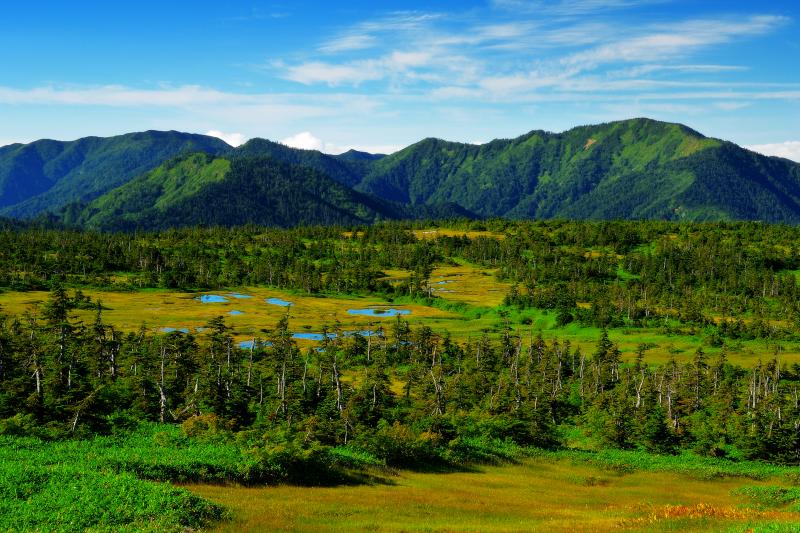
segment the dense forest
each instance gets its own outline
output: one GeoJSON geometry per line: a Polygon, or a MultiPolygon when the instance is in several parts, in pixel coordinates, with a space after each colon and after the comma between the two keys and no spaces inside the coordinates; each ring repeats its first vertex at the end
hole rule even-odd
{"type": "Polygon", "coordinates": [[[713,455],[737,454],[774,461],[797,462],[800,442],[797,388],[800,368],[780,363],[781,342],[797,341],[797,228],[756,224],[585,223],[569,222],[513,223],[464,221],[465,234],[418,240],[409,224],[394,223],[354,228],[316,227],[277,231],[261,228],[189,230],[152,234],[97,234],[34,229],[1,232],[0,285],[16,290],[49,288],[51,299],[37,313],[4,317],[0,331],[0,415],[3,431],[58,437],[108,432],[137,421],[210,424],[229,432],[255,428],[302,442],[302,446],[353,446],[395,465],[476,458],[502,441],[521,446],[560,446],[574,429],[610,447],[639,447],[666,453],[682,447],[713,455]],[[208,288],[265,285],[315,293],[372,293],[435,300],[428,283],[433,265],[458,258],[499,268],[499,276],[513,283],[495,327],[463,343],[425,326],[413,329],[400,316],[379,336],[347,335],[334,323],[318,348],[299,348],[283,319],[246,350],[237,346],[223,317],[211,321],[203,333],[154,335],[145,330],[122,332],[103,321],[103,305],[82,295],[81,287],[103,286],[125,291],[146,287],[208,288]],[[637,328],[658,323],[666,329],[703,331],[708,346],[722,348],[712,360],[699,345],[694,355],[660,365],[647,364],[648,345],[641,344],[634,360],[623,362],[619,349],[602,332],[592,353],[584,353],[560,339],[546,341],[529,326],[509,320],[509,310],[532,307],[552,311],[560,323],[580,322],[588,326],[637,328]],[[746,370],[728,363],[725,346],[742,338],[765,338],[774,342],[775,357],[746,370]],[[411,275],[402,283],[388,283],[382,269],[407,269],[411,275]],[[74,319],[73,311],[96,308],[96,319],[88,324],[74,319]],[[468,237],[470,229],[500,234],[468,237]]]}

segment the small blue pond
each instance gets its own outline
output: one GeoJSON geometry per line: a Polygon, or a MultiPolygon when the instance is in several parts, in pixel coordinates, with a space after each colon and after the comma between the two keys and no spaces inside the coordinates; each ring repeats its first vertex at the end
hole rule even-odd
{"type": "Polygon", "coordinates": [[[376,308],[367,308],[363,309],[350,309],[346,312],[351,315],[369,316],[386,317],[392,317],[402,315],[407,315],[411,314],[411,310],[401,309],[396,309],[392,308],[388,309],[376,308]]]}
{"type": "Polygon", "coordinates": [[[244,314],[244,312],[237,310],[232,310],[228,313],[231,315],[235,316],[244,314]]]}
{"type": "Polygon", "coordinates": [[[203,303],[224,303],[229,300],[223,296],[217,295],[211,295],[202,295],[195,298],[203,303]]]}
{"type": "Polygon", "coordinates": [[[293,305],[292,302],[286,301],[279,298],[268,298],[270,299],[266,299],[266,303],[273,305],[281,306],[286,307],[293,305]]]}
{"type": "MultiPolygon", "coordinates": [[[[249,340],[247,341],[242,341],[238,343],[239,348],[244,349],[249,349],[253,348],[254,344],[254,340],[249,340]]],[[[256,341],[256,347],[267,347],[272,346],[272,342],[262,341],[256,341]]]]}
{"type": "Polygon", "coordinates": [[[380,331],[368,330],[355,330],[351,331],[344,332],[344,336],[362,336],[366,337],[381,336],[384,334],[380,331]]]}
{"type": "Polygon", "coordinates": [[[189,329],[187,328],[164,327],[159,330],[164,333],[179,332],[187,334],[189,333],[189,329]]]}
{"type": "Polygon", "coordinates": [[[253,296],[239,293],[229,293],[228,296],[229,296],[236,299],[248,299],[253,298],[251,297],[253,296]]]}
{"type": "Polygon", "coordinates": [[[442,285],[449,284],[454,282],[454,280],[442,280],[444,281],[439,281],[434,284],[438,285],[442,285]]]}
{"type": "MultiPolygon", "coordinates": [[[[366,330],[354,330],[343,332],[343,337],[350,337],[359,335],[362,336],[381,336],[384,334],[380,331],[366,330]]],[[[302,340],[323,341],[324,337],[322,333],[295,333],[292,336],[293,339],[302,340]]],[[[328,338],[333,339],[338,336],[334,333],[328,333],[328,338]]]]}
{"type": "MultiPolygon", "coordinates": [[[[292,336],[293,339],[303,340],[322,341],[324,338],[323,334],[319,333],[294,333],[292,336]]],[[[328,338],[332,339],[336,338],[336,334],[332,333],[328,333],[328,338]]]]}

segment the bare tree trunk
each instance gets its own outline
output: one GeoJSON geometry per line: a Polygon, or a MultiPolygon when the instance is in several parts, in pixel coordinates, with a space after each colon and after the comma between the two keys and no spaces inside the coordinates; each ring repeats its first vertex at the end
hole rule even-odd
{"type": "Polygon", "coordinates": [[[247,387],[249,388],[251,384],[251,380],[253,363],[253,355],[256,343],[255,336],[252,340],[252,343],[250,351],[247,378],[247,387]]]}
{"type": "Polygon", "coordinates": [[[335,384],[337,397],[336,402],[337,409],[341,412],[343,409],[342,394],[342,390],[340,378],[336,359],[336,355],[334,357],[332,368],[332,372],[335,384]]]}
{"type": "Polygon", "coordinates": [[[159,385],[160,401],[160,410],[159,419],[162,424],[165,420],[165,415],[167,403],[167,399],[165,391],[165,369],[166,349],[162,345],[161,350],[160,381],[159,385]]]}

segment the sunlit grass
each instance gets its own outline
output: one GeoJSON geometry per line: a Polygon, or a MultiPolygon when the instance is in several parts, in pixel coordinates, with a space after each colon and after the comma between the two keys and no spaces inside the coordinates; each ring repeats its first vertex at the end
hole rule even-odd
{"type": "MultiPolygon", "coordinates": [[[[389,328],[394,319],[388,316],[359,316],[348,314],[349,309],[377,306],[384,308],[392,307],[410,310],[411,314],[403,317],[414,325],[429,319],[453,318],[455,314],[437,308],[411,303],[396,304],[379,298],[354,296],[320,297],[294,294],[284,291],[260,288],[241,288],[234,291],[214,291],[216,295],[226,296],[227,303],[202,303],[195,299],[201,294],[161,290],[157,291],[120,292],[85,290],[84,294],[101,301],[104,307],[103,320],[123,331],[135,331],[143,324],[155,332],[163,328],[188,328],[193,332],[214,317],[223,315],[239,340],[265,336],[264,330],[271,330],[288,311],[290,328],[297,332],[320,332],[323,326],[332,327],[338,323],[345,330],[360,330],[380,327],[389,328]],[[265,303],[267,298],[277,298],[293,303],[289,308],[265,303]],[[226,295],[232,292],[239,292],[253,297],[245,299],[237,299],[226,295]],[[236,315],[229,314],[235,310],[243,313],[236,315]]],[[[48,292],[0,292],[0,304],[7,313],[20,315],[27,311],[35,312],[49,297],[48,292]]],[[[87,324],[94,320],[95,310],[79,310],[74,313],[87,324]]]]}
{"type": "Polygon", "coordinates": [[[500,240],[506,239],[506,235],[502,233],[498,233],[487,231],[467,231],[445,228],[427,228],[429,229],[414,230],[413,232],[417,239],[434,239],[441,236],[454,237],[459,237],[466,236],[471,239],[474,239],[479,237],[494,238],[500,240]]]}
{"type": "MultiPolygon", "coordinates": [[[[440,333],[449,332],[454,339],[461,341],[479,338],[484,332],[499,333],[506,322],[500,313],[508,285],[497,281],[492,272],[465,264],[436,268],[431,277],[432,287],[453,292],[435,291],[437,298],[430,306],[403,296],[387,301],[378,297],[352,296],[313,296],[266,288],[242,288],[213,292],[224,296],[236,291],[253,297],[239,300],[228,295],[225,303],[201,303],[195,299],[200,293],[152,289],[130,292],[84,290],[85,294],[104,303],[103,320],[122,331],[137,331],[144,323],[151,332],[167,328],[186,328],[195,333],[214,317],[224,315],[238,342],[256,337],[265,338],[281,317],[289,312],[289,328],[295,332],[321,332],[324,326],[333,327],[338,324],[344,331],[382,328],[389,332],[395,319],[388,316],[356,316],[348,314],[348,309],[374,306],[407,309],[412,313],[402,317],[415,327],[425,324],[440,333]],[[293,303],[289,308],[265,303],[267,298],[278,298],[293,303]],[[230,315],[235,309],[243,314],[230,315]],[[443,285],[439,281],[453,281],[443,285]]],[[[715,357],[722,348],[709,346],[701,331],[694,335],[669,334],[655,327],[645,328],[614,328],[609,333],[611,340],[619,345],[625,360],[632,360],[640,343],[647,345],[646,360],[652,364],[664,363],[674,356],[679,361],[690,359],[698,347],[702,347],[709,358],[715,357]]],[[[558,328],[555,312],[533,309],[519,310],[508,308],[509,324],[525,343],[540,332],[544,338],[566,340],[588,356],[594,351],[601,329],[573,323],[558,328]]],[[[727,343],[727,357],[733,363],[747,367],[772,358],[779,345],[764,339],[727,343]]],[[[48,292],[0,292],[0,305],[6,314],[20,316],[27,311],[36,313],[49,297],[48,292]]],[[[800,343],[780,343],[780,360],[788,364],[800,361],[800,343]]],[[[88,324],[94,320],[94,310],[78,310],[75,315],[88,324]]],[[[407,274],[399,270],[386,273],[397,278],[407,274]]],[[[301,345],[313,345],[314,341],[301,341],[301,345]]]]}
{"type": "Polygon", "coordinates": [[[441,473],[401,472],[395,476],[384,475],[381,482],[369,485],[326,488],[291,487],[247,488],[202,485],[188,487],[195,493],[226,506],[233,511],[234,520],[219,524],[220,531],[266,531],[270,530],[323,531],[608,531],[621,529],[651,531],[718,531],[722,529],[745,530],[745,526],[761,523],[784,524],[800,522],[800,514],[779,509],[761,510],[753,508],[745,497],[735,491],[740,487],[764,482],[733,478],[710,481],[695,479],[680,474],[639,472],[621,475],[596,467],[558,459],[529,459],[517,465],[482,467],[467,472],[441,473]]]}

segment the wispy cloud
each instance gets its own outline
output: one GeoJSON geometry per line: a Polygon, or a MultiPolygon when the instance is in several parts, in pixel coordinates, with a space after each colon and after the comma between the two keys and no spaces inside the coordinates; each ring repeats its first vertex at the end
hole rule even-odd
{"type": "Polygon", "coordinates": [[[367,81],[373,81],[395,76],[409,74],[413,69],[428,66],[431,60],[431,54],[421,51],[395,51],[387,55],[376,59],[354,61],[342,64],[328,63],[315,61],[289,67],[285,75],[286,79],[306,84],[323,83],[333,86],[345,84],[358,85],[367,81]]]}
{"type": "Polygon", "coordinates": [[[632,8],[654,4],[664,3],[670,0],[492,0],[492,5],[497,8],[519,12],[528,13],[532,12],[575,16],[606,11],[632,8]]]}
{"type": "Polygon", "coordinates": [[[579,65],[585,68],[593,68],[603,64],[662,61],[683,57],[700,48],[727,42],[735,38],[763,34],[786,22],[786,18],[781,16],[764,15],[749,17],[741,21],[695,20],[669,25],[655,26],[646,34],[609,43],[569,55],[561,61],[566,65],[579,65]]]}
{"type": "Polygon", "coordinates": [[[618,70],[613,70],[608,72],[609,77],[620,77],[624,78],[637,77],[657,73],[665,73],[669,74],[680,73],[691,73],[696,74],[742,72],[749,70],[747,66],[739,65],[696,64],[644,64],[639,66],[618,70]]]}
{"type": "Polygon", "coordinates": [[[272,19],[282,19],[291,16],[289,12],[281,10],[265,10],[254,6],[249,13],[229,16],[223,19],[224,21],[239,22],[258,21],[272,19]]]}
{"type": "Polygon", "coordinates": [[[383,17],[374,20],[361,22],[346,30],[334,37],[325,41],[318,47],[319,51],[328,54],[333,54],[371,48],[384,42],[387,36],[422,32],[433,21],[442,18],[440,14],[403,11],[390,13],[383,17]]]}
{"type": "Polygon", "coordinates": [[[196,85],[190,85],[175,87],[163,87],[143,89],[117,85],[103,86],[48,86],[23,89],[0,86],[0,104],[21,105],[65,105],[107,107],[139,107],[200,108],[208,105],[223,110],[240,107],[269,109],[274,106],[286,106],[289,111],[297,113],[301,116],[318,113],[327,114],[333,106],[364,107],[367,113],[375,99],[365,96],[338,94],[315,95],[291,93],[249,93],[224,91],[196,85]]]}
{"type": "Polygon", "coordinates": [[[367,33],[352,33],[354,34],[345,35],[327,42],[320,46],[319,50],[325,53],[332,54],[349,51],[365,49],[374,46],[378,41],[375,36],[367,33]]]}
{"type": "MultiPolygon", "coordinates": [[[[736,84],[720,80],[701,80],[697,76],[730,74],[746,70],[746,66],[687,62],[697,51],[770,32],[789,22],[786,17],[774,15],[756,15],[687,20],[622,28],[605,21],[575,22],[554,21],[542,16],[503,22],[487,22],[474,18],[415,13],[399,13],[374,21],[361,22],[320,46],[331,58],[277,64],[279,76],[308,86],[319,85],[359,88],[366,83],[386,83],[388,92],[425,93],[439,101],[452,98],[498,102],[500,98],[546,99],[548,94],[557,91],[575,94],[589,92],[596,95],[603,92],[657,90],[664,92],[682,89],[736,88],[736,84]],[[357,50],[360,54],[355,59],[351,53],[357,50]]],[[[515,6],[539,10],[538,14],[559,11],[582,12],[629,8],[655,2],[647,0],[588,0],[548,2],[498,0],[493,5],[507,9],[515,6]]]]}

